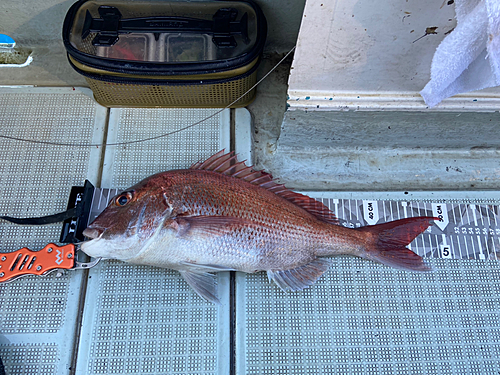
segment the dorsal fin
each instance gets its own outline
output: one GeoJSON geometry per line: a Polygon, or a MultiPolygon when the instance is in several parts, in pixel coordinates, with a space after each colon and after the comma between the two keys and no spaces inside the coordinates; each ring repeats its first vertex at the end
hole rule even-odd
{"type": "Polygon", "coordinates": [[[312,198],[292,191],[288,189],[282,184],[274,182],[272,175],[263,171],[257,171],[250,167],[245,165],[245,162],[239,162],[234,152],[226,153],[223,149],[206,160],[198,162],[192,165],[189,169],[202,170],[207,170],[216,172],[244,180],[254,185],[259,186],[287,200],[309,212],[318,219],[324,222],[339,225],[338,220],[332,212],[322,203],[312,198]]]}

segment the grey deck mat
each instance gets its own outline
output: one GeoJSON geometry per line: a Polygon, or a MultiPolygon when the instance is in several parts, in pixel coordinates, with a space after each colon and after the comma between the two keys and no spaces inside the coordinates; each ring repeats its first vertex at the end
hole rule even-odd
{"type": "MultiPolygon", "coordinates": [[[[496,192],[430,192],[426,195],[394,193],[310,193],[338,211],[345,224],[355,226],[369,224],[364,215],[376,206],[380,219],[399,218],[405,210],[415,209],[421,214],[436,214],[440,203],[450,222],[445,228],[434,228],[412,244],[412,248],[428,258],[436,271],[423,274],[400,271],[356,258],[333,257],[333,267],[312,287],[299,293],[284,293],[268,281],[264,273],[249,275],[236,273],[235,305],[230,307],[230,282],[227,273],[219,276],[222,307],[215,307],[200,299],[175,272],[106,261],[88,273],[67,271],[61,276],[27,277],[8,284],[0,284],[0,353],[8,374],[201,374],[228,373],[233,360],[235,374],[309,374],[330,373],[353,374],[494,374],[500,372],[500,269],[496,257],[498,246],[498,207],[500,200],[496,192]],[[230,325],[230,312],[235,313],[234,331],[230,325]],[[236,341],[230,346],[232,334],[236,341]]],[[[0,140],[0,212],[12,216],[43,215],[64,210],[71,185],[82,185],[84,179],[101,180],[101,187],[124,188],[157,171],[184,167],[229,145],[229,113],[225,112],[202,126],[158,142],[106,148],[106,156],[101,160],[101,149],[53,147],[0,140]],[[98,175],[101,164],[104,172],[102,178],[98,175]]],[[[108,142],[126,140],[166,132],[188,122],[194,122],[214,110],[112,110],[108,113],[80,90],[24,88],[0,90],[0,121],[2,134],[40,139],[73,142],[90,141],[99,143],[106,133],[108,142]]],[[[1,251],[13,251],[25,246],[36,250],[59,238],[60,226],[18,227],[2,222],[0,226],[1,251]]],[[[236,130],[236,149],[247,158],[251,158],[249,130],[244,139],[236,130]]],[[[237,119],[236,128],[246,128],[237,119]]]]}

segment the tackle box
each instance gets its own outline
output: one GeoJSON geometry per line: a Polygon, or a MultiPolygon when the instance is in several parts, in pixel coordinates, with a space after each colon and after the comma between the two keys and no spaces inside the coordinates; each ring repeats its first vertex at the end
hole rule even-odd
{"type": "Polygon", "coordinates": [[[202,2],[170,1],[115,1],[81,0],[74,4],[67,12],[63,27],[63,39],[70,65],[87,80],[97,102],[108,107],[242,107],[247,105],[255,98],[255,89],[251,89],[256,81],[256,72],[265,42],[267,30],[266,20],[260,8],[253,1],[208,1],[202,2]]]}

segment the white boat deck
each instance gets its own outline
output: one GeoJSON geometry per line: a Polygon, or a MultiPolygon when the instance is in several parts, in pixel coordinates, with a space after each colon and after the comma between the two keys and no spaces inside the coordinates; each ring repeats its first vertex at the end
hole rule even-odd
{"type": "MultiPolygon", "coordinates": [[[[219,277],[220,306],[215,306],[199,298],[176,272],[106,260],[89,271],[68,271],[59,276],[54,273],[45,277],[33,276],[0,285],[0,353],[7,375],[24,374],[297,374],[494,374],[500,372],[500,266],[496,259],[496,246],[500,246],[496,229],[500,198],[498,192],[463,192],[414,193],[316,192],[311,195],[334,207],[338,199],[360,203],[351,210],[343,209],[339,216],[351,223],[363,223],[361,208],[364,201],[395,200],[388,207],[399,213],[397,201],[411,202],[432,213],[432,202],[443,202],[452,212],[460,203],[472,216],[471,203],[479,207],[476,223],[481,233],[471,235],[470,244],[483,247],[462,253],[464,259],[447,259],[440,245],[469,246],[462,238],[453,242],[452,234],[441,235],[435,251],[426,254],[436,271],[423,274],[404,272],[352,257],[334,257],[332,269],[313,287],[299,293],[284,293],[268,281],[264,273],[252,275],[222,273],[219,277]]],[[[154,141],[107,147],[71,147],[0,139],[0,214],[19,217],[47,215],[65,210],[71,185],[82,185],[86,178],[99,187],[125,188],[156,172],[185,167],[222,149],[234,148],[245,158],[251,159],[250,116],[246,110],[226,110],[198,126],[154,141]]],[[[211,109],[106,109],[94,103],[88,89],[57,88],[1,88],[0,93],[0,134],[47,142],[109,144],[165,134],[200,120],[218,111],[211,109]]],[[[0,222],[0,248],[2,252],[14,251],[26,246],[36,251],[49,242],[58,242],[61,226],[23,227],[0,222]]],[[[473,227],[474,220],[467,222],[450,214],[458,229],[473,227]]],[[[380,218],[385,205],[378,207],[380,218]]]]}

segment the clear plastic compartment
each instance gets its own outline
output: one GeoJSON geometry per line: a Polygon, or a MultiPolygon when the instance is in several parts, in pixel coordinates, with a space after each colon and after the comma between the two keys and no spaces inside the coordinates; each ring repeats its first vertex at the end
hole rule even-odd
{"type": "Polygon", "coordinates": [[[112,46],[100,46],[96,48],[96,52],[97,56],[115,59],[134,61],[156,61],[156,44],[153,34],[129,34],[120,36],[119,40],[112,46]]]}
{"type": "Polygon", "coordinates": [[[159,39],[158,57],[158,61],[171,62],[187,62],[210,61],[216,59],[217,52],[210,36],[205,34],[200,35],[194,34],[187,34],[179,33],[177,34],[162,34],[159,39]]]}

